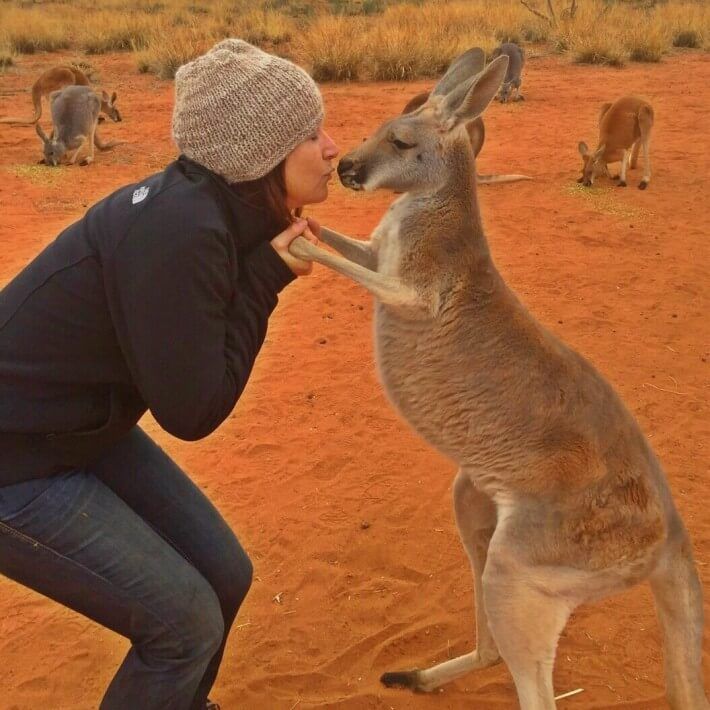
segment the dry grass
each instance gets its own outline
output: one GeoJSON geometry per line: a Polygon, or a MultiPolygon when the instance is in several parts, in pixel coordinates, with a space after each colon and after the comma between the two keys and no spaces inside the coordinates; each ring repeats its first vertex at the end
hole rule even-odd
{"type": "Polygon", "coordinates": [[[67,22],[58,14],[52,13],[51,17],[34,8],[28,9],[10,6],[2,9],[0,13],[0,31],[3,40],[11,50],[19,54],[33,54],[38,51],[55,51],[68,48],[71,44],[69,29],[67,22]]]}
{"type": "Polygon", "coordinates": [[[311,69],[312,76],[318,81],[334,81],[355,80],[361,78],[363,67],[363,50],[360,46],[360,39],[364,30],[364,22],[353,32],[353,23],[340,16],[323,16],[314,21],[307,32],[301,35],[295,47],[298,54],[311,69]]]}
{"type": "Polygon", "coordinates": [[[161,41],[149,42],[147,48],[136,53],[136,61],[140,73],[151,72],[164,79],[172,79],[180,66],[203,53],[213,44],[213,38],[205,33],[198,23],[183,27],[175,28],[167,35],[161,36],[161,41]]]}
{"type": "MultiPolygon", "coordinates": [[[[528,11],[518,0],[408,0],[149,0],[144,4],[130,0],[128,6],[116,0],[42,0],[41,9],[26,0],[5,0],[0,6],[0,48],[7,46],[8,55],[72,47],[90,54],[122,50],[135,52],[138,69],[170,78],[177,66],[226,36],[237,36],[306,65],[318,80],[405,79],[436,75],[460,51],[477,43],[488,51],[501,41],[544,43],[554,50],[568,54],[573,61],[621,66],[627,61],[658,61],[675,47],[710,48],[710,3],[699,0],[668,0],[655,6],[617,0],[579,0],[574,19],[560,12],[569,0],[552,0],[558,20],[552,24],[528,11]]],[[[545,15],[547,4],[541,0],[527,0],[545,15]]]]}
{"type": "Polygon", "coordinates": [[[4,41],[0,41],[0,69],[4,70],[8,67],[13,66],[15,62],[15,55],[8,43],[4,41]]]}
{"type": "Polygon", "coordinates": [[[149,39],[154,32],[154,20],[146,16],[127,13],[116,17],[112,12],[102,12],[93,16],[91,24],[81,27],[78,33],[77,40],[78,47],[88,54],[102,54],[108,52],[130,50],[140,51],[148,46],[149,39]]]}

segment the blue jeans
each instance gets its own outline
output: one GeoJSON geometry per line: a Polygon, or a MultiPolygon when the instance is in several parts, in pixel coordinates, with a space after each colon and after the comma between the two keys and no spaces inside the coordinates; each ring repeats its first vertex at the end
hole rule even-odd
{"type": "Polygon", "coordinates": [[[100,710],[203,710],[220,664],[229,630],[252,581],[252,565],[237,539],[213,505],[166,454],[137,427],[89,470],[74,470],[61,475],[0,488],[0,573],[81,613],[131,640],[131,648],[106,691],[100,710]]]}

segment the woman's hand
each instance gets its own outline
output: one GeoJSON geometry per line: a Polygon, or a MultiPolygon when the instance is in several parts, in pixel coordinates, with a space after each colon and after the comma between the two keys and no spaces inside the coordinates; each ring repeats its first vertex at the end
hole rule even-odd
{"type": "Polygon", "coordinates": [[[289,246],[295,238],[302,236],[314,244],[318,244],[318,239],[314,233],[313,226],[320,232],[320,227],[315,220],[298,219],[286,229],[271,240],[271,245],[293,272],[298,276],[307,275],[311,273],[313,266],[313,262],[300,259],[292,255],[289,250],[289,246]]]}

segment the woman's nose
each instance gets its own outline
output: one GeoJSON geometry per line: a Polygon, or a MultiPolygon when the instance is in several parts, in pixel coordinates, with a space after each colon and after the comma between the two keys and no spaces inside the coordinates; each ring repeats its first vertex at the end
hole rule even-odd
{"type": "Polygon", "coordinates": [[[325,134],[326,142],[323,152],[325,159],[331,160],[337,156],[339,152],[339,148],[328,134],[325,134]]]}

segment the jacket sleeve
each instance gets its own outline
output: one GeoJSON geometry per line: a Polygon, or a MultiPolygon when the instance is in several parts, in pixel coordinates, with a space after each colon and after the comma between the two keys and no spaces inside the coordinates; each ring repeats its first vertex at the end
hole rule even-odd
{"type": "Polygon", "coordinates": [[[245,386],[266,333],[268,318],[276,305],[278,292],[296,277],[267,241],[245,256],[238,270],[235,263],[236,253],[228,235],[205,230],[195,234],[171,234],[168,238],[152,239],[142,231],[127,235],[104,266],[109,302],[119,342],[135,384],[158,423],[167,431],[180,439],[194,440],[207,436],[229,415],[245,386]]]}

